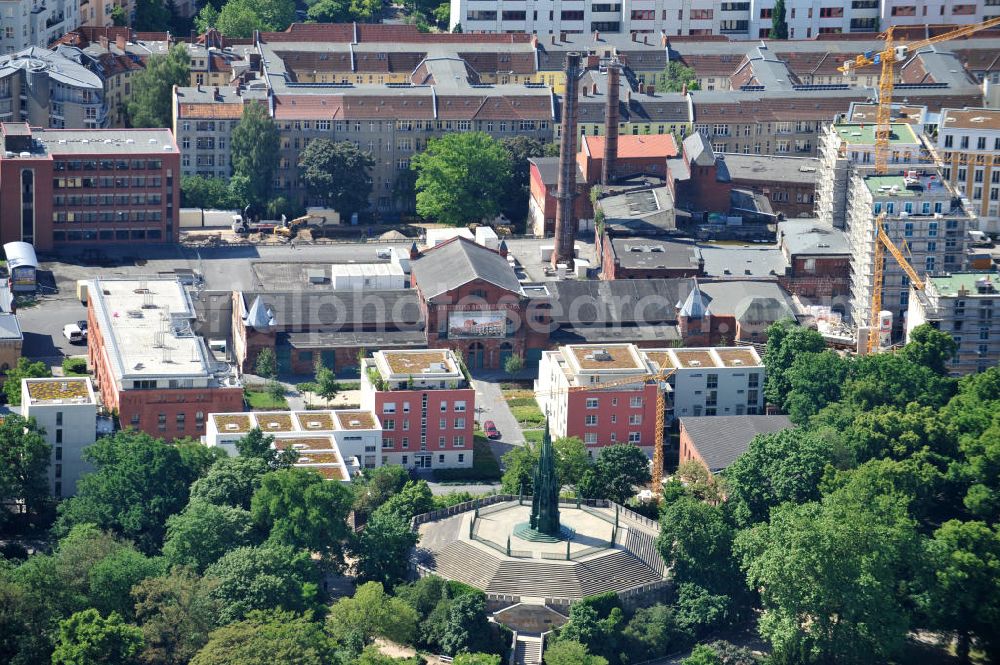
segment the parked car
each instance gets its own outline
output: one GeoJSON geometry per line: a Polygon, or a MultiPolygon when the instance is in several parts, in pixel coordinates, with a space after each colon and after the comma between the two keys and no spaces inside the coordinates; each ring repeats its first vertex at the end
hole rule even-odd
{"type": "Polygon", "coordinates": [[[86,336],[83,330],[75,323],[70,324],[66,324],[63,329],[63,335],[70,343],[75,344],[86,343],[86,336]]]}
{"type": "Polygon", "coordinates": [[[486,420],[483,426],[483,429],[488,439],[499,439],[501,435],[495,424],[492,420],[486,420]]]}

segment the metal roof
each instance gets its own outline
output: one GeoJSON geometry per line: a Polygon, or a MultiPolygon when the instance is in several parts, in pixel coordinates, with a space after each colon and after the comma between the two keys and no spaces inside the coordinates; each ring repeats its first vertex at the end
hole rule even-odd
{"type": "Polygon", "coordinates": [[[760,415],[728,416],[681,417],[680,421],[682,430],[686,433],[694,449],[712,472],[723,470],[733,463],[737,457],[746,451],[753,438],[759,434],[773,433],[794,427],[787,415],[768,416],[760,415]]]}
{"type": "Polygon", "coordinates": [[[411,263],[411,273],[417,287],[422,291],[424,298],[428,300],[478,279],[515,293],[520,293],[520,285],[514,272],[507,260],[496,252],[481,246],[463,237],[456,237],[426,251],[422,257],[411,263]]]}

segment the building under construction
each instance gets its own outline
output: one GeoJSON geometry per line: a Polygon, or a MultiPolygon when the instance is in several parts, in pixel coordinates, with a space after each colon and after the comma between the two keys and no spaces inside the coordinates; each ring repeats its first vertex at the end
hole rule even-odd
{"type": "MultiPolygon", "coordinates": [[[[817,218],[835,227],[845,229],[851,253],[850,302],[847,313],[856,326],[864,328],[871,322],[873,296],[876,225],[876,218],[884,212],[886,233],[902,251],[919,275],[958,271],[965,267],[968,231],[975,228],[975,219],[957,191],[941,177],[940,169],[928,161],[928,151],[910,124],[892,123],[888,173],[877,176],[874,166],[875,125],[871,124],[837,122],[826,128],[820,144],[821,162],[817,188],[817,218]]],[[[881,310],[892,313],[892,336],[898,340],[903,330],[910,294],[910,279],[891,256],[885,262],[881,310]]]]}

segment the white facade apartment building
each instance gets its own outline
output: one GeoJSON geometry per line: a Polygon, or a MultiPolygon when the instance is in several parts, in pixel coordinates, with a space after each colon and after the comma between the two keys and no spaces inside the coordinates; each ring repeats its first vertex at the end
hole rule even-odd
{"type": "MultiPolygon", "coordinates": [[[[921,277],[938,273],[960,271],[965,264],[968,230],[975,228],[976,220],[965,208],[951,185],[942,180],[939,170],[914,168],[895,169],[892,175],[873,176],[871,169],[853,169],[847,189],[847,235],[851,253],[851,318],[858,326],[866,326],[870,323],[873,289],[876,218],[885,212],[885,229],[890,238],[908,257],[909,263],[921,277]]],[[[886,251],[881,309],[893,313],[893,335],[898,336],[903,329],[910,296],[910,280],[894,259],[886,251]]]]}
{"type": "Polygon", "coordinates": [[[970,208],[979,218],[980,230],[995,234],[1000,232],[1000,110],[980,108],[942,109],[935,148],[942,168],[942,176],[953,184],[960,193],[970,201],[970,208]]]}
{"type": "Polygon", "coordinates": [[[75,494],[77,481],[83,474],[93,471],[93,467],[82,458],[84,448],[93,444],[97,437],[97,402],[90,377],[58,377],[48,378],[22,379],[21,412],[25,418],[34,418],[44,433],[44,437],[51,447],[49,471],[50,491],[55,498],[66,498],[75,494]]]}
{"type": "Polygon", "coordinates": [[[295,467],[315,470],[327,479],[347,482],[363,468],[375,468],[382,461],[378,454],[381,438],[381,425],[374,413],[364,410],[347,409],[285,412],[209,413],[204,443],[209,446],[219,446],[230,455],[237,455],[236,442],[256,427],[264,433],[274,437],[274,447],[278,449],[291,449],[299,452],[295,467]]]}
{"type": "Polygon", "coordinates": [[[950,333],[959,345],[949,365],[949,373],[954,376],[984,371],[1000,363],[1000,292],[997,272],[966,272],[935,276],[928,279],[924,291],[912,290],[907,319],[907,339],[912,330],[923,323],[929,323],[941,331],[950,333]]]}
{"type": "MultiPolygon", "coordinates": [[[[619,33],[664,31],[668,36],[724,34],[736,39],[754,39],[767,37],[772,25],[772,16],[775,0],[732,2],[717,0],[615,0],[604,2],[578,2],[570,0],[544,0],[537,2],[522,0],[451,0],[450,27],[460,23],[464,31],[511,32],[533,32],[540,34],[599,32],[619,33]]],[[[995,0],[956,2],[945,0],[850,0],[842,3],[831,0],[788,0],[785,4],[790,39],[808,39],[821,34],[852,33],[877,33],[889,25],[962,24],[976,23],[1000,14],[1000,7],[995,0]]]]}
{"type": "MultiPolygon", "coordinates": [[[[820,163],[815,197],[817,218],[824,223],[841,229],[846,228],[848,204],[848,185],[852,170],[856,167],[870,170],[875,160],[875,131],[873,122],[847,122],[842,119],[822,127],[818,144],[820,163]]],[[[895,165],[919,164],[925,151],[915,128],[907,123],[891,122],[890,164],[895,165]]]]}
{"type": "Polygon", "coordinates": [[[32,46],[46,48],[58,38],[81,25],[80,12],[80,3],[76,0],[0,0],[0,54],[10,54],[32,46]]]}

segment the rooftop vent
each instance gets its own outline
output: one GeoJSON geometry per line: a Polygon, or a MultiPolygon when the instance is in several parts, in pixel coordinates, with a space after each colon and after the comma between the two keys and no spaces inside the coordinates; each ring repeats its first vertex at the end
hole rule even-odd
{"type": "Polygon", "coordinates": [[[700,367],[701,365],[701,361],[699,360],[691,360],[689,363],[690,366],[695,367],[700,367]]]}
{"type": "Polygon", "coordinates": [[[228,423],[224,426],[226,430],[236,430],[240,427],[235,423],[228,423]]]}

